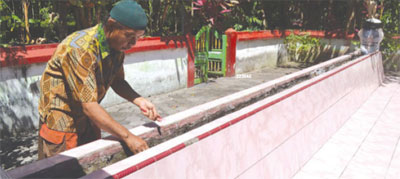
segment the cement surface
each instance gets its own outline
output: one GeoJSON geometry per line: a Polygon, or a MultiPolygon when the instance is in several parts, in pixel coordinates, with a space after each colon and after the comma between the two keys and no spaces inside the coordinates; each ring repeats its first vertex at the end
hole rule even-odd
{"type": "MultiPolygon", "coordinates": [[[[300,70],[295,68],[266,68],[264,69],[244,74],[239,74],[234,77],[229,77],[209,79],[208,83],[204,83],[193,86],[195,87],[181,89],[175,91],[154,96],[145,97],[153,103],[161,116],[164,117],[183,111],[190,108],[234,93],[280,77],[291,73],[300,70]]],[[[125,102],[111,107],[106,108],[110,115],[121,124],[129,129],[147,123],[151,121],[141,114],[140,110],[133,104],[129,102],[125,102]]],[[[108,134],[103,133],[103,136],[108,134]]]]}

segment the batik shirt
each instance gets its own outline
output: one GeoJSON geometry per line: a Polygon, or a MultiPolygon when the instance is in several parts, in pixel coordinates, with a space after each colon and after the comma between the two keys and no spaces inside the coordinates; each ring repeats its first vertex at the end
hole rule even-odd
{"type": "Polygon", "coordinates": [[[41,94],[39,104],[39,112],[42,123],[47,125],[49,129],[62,132],[66,132],[79,133],[84,131],[88,124],[88,119],[83,112],[81,103],[94,102],[100,102],[115,78],[123,78],[116,75],[123,70],[123,65],[124,53],[111,50],[108,46],[101,23],[93,27],[73,33],[61,42],[46,67],[41,79],[41,94]]]}

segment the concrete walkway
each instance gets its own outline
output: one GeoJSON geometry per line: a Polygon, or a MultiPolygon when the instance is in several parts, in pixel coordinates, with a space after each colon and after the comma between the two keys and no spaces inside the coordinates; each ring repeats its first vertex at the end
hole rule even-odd
{"type": "Polygon", "coordinates": [[[390,77],[385,80],[384,84],[375,91],[371,96],[349,120],[330,139],[301,169],[294,177],[296,179],[335,179],[339,178],[348,179],[372,179],[379,178],[396,179],[400,178],[400,146],[399,142],[400,136],[400,82],[399,78],[390,77]]]}

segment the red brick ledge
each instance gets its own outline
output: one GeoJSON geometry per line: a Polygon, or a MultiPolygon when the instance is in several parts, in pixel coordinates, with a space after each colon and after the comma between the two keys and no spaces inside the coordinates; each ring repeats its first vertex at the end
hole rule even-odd
{"type": "MultiPolygon", "coordinates": [[[[58,42],[53,44],[33,45],[29,45],[24,47],[22,46],[18,46],[7,48],[0,48],[0,66],[3,67],[15,65],[29,64],[42,63],[47,62],[51,57],[56,49],[58,42]],[[11,54],[14,57],[12,61],[5,61],[6,56],[11,54]]],[[[135,46],[125,52],[126,54],[138,52],[150,51],[167,49],[178,48],[182,48],[186,47],[185,43],[179,39],[176,41],[171,41],[167,44],[161,37],[146,37],[148,38],[143,38],[139,40],[135,46]]]]}

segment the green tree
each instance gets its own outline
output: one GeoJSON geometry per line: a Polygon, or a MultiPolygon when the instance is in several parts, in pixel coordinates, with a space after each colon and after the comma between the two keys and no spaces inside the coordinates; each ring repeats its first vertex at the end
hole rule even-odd
{"type": "Polygon", "coordinates": [[[383,57],[385,69],[397,72],[400,71],[400,56],[398,53],[400,53],[400,44],[399,39],[392,39],[396,36],[400,36],[400,1],[396,0],[383,0],[382,16],[380,18],[383,24],[383,30],[385,36],[381,44],[380,48],[383,54],[383,57]],[[397,56],[396,55],[397,52],[397,56]]]}

